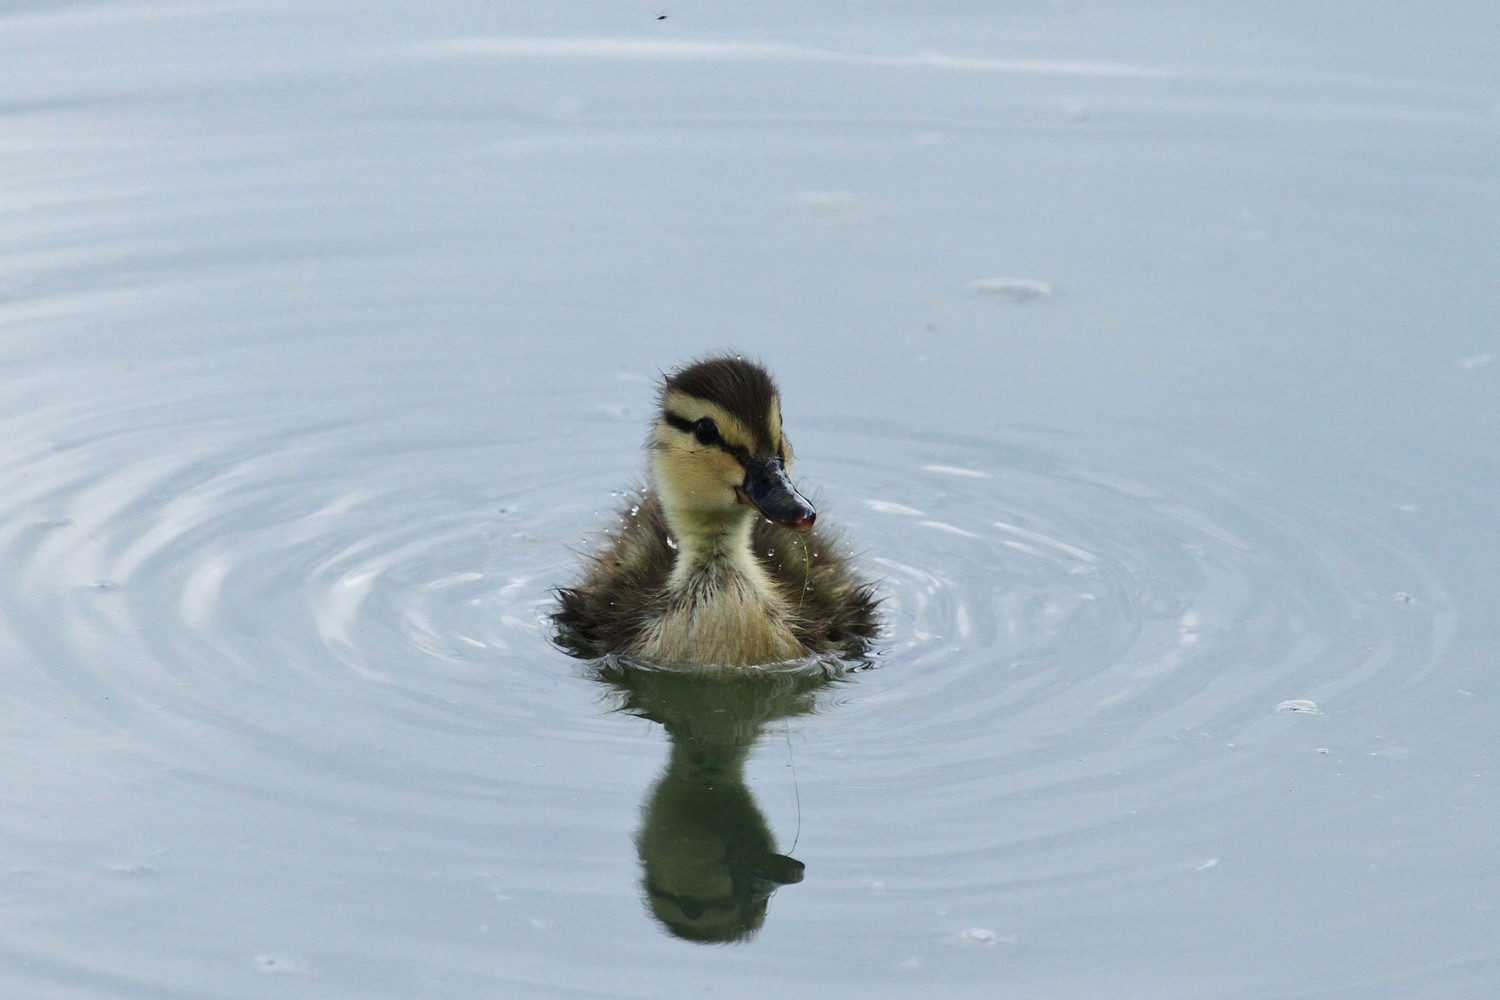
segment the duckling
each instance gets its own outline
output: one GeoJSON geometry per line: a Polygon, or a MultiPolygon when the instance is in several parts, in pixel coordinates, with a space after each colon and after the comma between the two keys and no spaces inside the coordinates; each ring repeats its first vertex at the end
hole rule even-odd
{"type": "Polygon", "coordinates": [[[732,355],[699,360],[666,376],[659,388],[659,410],[648,439],[651,485],[621,516],[622,524],[589,561],[581,584],[557,591],[559,640],[582,655],[618,654],[661,665],[745,666],[780,662],[823,653],[856,654],[877,631],[875,586],[858,578],[846,561],[835,554],[833,539],[813,528],[817,512],[791,482],[792,449],[783,432],[780,397],[770,375],[759,365],[732,355]]]}

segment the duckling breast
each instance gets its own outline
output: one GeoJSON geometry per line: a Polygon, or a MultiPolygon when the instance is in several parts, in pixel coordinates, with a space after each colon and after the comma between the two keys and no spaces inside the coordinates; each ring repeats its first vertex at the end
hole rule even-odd
{"type": "Polygon", "coordinates": [[[799,658],[808,652],[789,627],[785,606],[776,598],[736,572],[696,578],[687,587],[673,595],[662,615],[645,628],[631,653],[648,662],[738,666],[773,663],[799,658]]]}

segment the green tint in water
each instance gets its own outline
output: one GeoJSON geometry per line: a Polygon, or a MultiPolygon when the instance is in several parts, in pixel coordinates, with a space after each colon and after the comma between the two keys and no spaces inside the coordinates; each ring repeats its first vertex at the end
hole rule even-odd
{"type": "Polygon", "coordinates": [[[821,669],[712,671],[681,671],[644,667],[614,661],[598,666],[593,675],[619,700],[619,710],[661,724],[671,745],[668,763],[646,798],[636,843],[643,871],[642,884],[647,908],[666,929],[684,939],[709,943],[748,939],[763,926],[771,896],[778,887],[803,881],[804,867],[801,861],[777,852],[774,837],[745,780],[746,758],[771,724],[814,711],[818,693],[834,682],[834,675],[821,669]]]}

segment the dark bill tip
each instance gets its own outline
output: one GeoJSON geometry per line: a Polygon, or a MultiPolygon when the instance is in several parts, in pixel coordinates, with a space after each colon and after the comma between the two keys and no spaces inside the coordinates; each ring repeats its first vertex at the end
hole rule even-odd
{"type": "Polygon", "coordinates": [[[745,478],[740,489],[743,498],[768,519],[799,532],[809,531],[816,520],[816,510],[796,489],[786,475],[782,461],[778,456],[767,460],[753,460],[747,465],[745,478]]]}

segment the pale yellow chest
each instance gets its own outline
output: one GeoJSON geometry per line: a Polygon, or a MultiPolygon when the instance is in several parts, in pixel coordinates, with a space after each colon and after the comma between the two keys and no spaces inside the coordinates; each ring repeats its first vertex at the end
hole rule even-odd
{"type": "Polygon", "coordinates": [[[666,613],[643,632],[632,652],[643,659],[660,663],[685,663],[741,666],[785,661],[805,655],[806,650],[787,627],[785,610],[780,599],[755,586],[753,581],[734,574],[687,590],[671,603],[666,613]]]}

